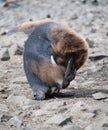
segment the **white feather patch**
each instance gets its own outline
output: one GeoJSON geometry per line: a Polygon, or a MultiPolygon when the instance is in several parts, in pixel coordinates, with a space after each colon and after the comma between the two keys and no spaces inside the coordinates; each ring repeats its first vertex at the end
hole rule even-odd
{"type": "Polygon", "coordinates": [[[51,63],[55,65],[56,65],[56,63],[54,59],[53,55],[51,55],[51,63]]]}

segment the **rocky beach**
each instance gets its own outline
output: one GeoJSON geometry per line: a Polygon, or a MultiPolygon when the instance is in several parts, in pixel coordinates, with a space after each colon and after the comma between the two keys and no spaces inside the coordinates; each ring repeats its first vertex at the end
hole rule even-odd
{"type": "Polygon", "coordinates": [[[56,130],[54,129],[61,130],[108,130],[108,0],[99,0],[97,4],[93,4],[92,0],[88,0],[85,4],[80,0],[17,0],[15,4],[11,3],[6,7],[0,6],[0,130],[56,130]],[[64,93],[67,92],[73,93],[73,96],[65,98],[57,97],[41,101],[34,100],[32,91],[28,83],[24,72],[23,63],[23,52],[24,42],[28,37],[22,32],[15,33],[11,35],[6,34],[8,31],[18,26],[24,22],[33,21],[37,21],[46,18],[50,18],[54,20],[61,21],[69,26],[85,38],[89,46],[89,51],[88,58],[86,62],[78,71],[75,80],[72,81],[68,88],[60,91],[64,93]]]}

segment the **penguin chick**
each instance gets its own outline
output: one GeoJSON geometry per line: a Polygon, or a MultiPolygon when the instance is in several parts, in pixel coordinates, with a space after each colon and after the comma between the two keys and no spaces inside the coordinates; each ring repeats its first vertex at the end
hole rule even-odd
{"type": "Polygon", "coordinates": [[[39,100],[45,99],[48,96],[56,92],[58,92],[62,88],[66,88],[75,77],[77,71],[85,62],[87,58],[88,54],[88,46],[85,40],[78,34],[67,26],[59,22],[54,21],[49,19],[47,20],[43,20],[35,22],[30,22],[24,23],[15,30],[17,30],[22,31],[28,34],[28,38],[25,43],[23,59],[24,59],[24,69],[29,83],[34,93],[36,99],[39,100]],[[54,87],[54,92],[53,90],[54,87]]]}

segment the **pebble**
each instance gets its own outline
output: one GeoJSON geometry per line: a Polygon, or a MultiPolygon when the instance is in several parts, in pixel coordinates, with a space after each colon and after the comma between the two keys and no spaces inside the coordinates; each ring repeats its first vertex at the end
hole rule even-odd
{"type": "Polygon", "coordinates": [[[102,122],[102,126],[104,127],[108,127],[108,116],[104,118],[102,122]]]}
{"type": "Polygon", "coordinates": [[[2,48],[0,51],[0,60],[5,61],[9,60],[10,58],[9,52],[7,48],[2,48]]]}
{"type": "Polygon", "coordinates": [[[79,120],[83,120],[88,121],[91,119],[95,118],[96,116],[96,115],[95,111],[91,110],[94,108],[91,109],[91,106],[90,106],[82,101],[80,101],[76,103],[72,105],[71,104],[71,109],[70,114],[72,115],[73,119],[79,120]]]}
{"type": "Polygon", "coordinates": [[[83,119],[90,119],[96,117],[96,114],[94,113],[89,112],[87,113],[83,113],[82,116],[83,119]]]}
{"type": "Polygon", "coordinates": [[[17,105],[21,107],[23,109],[24,108],[24,110],[28,108],[30,108],[28,106],[40,105],[38,104],[39,103],[34,100],[30,99],[29,99],[24,96],[18,96],[11,94],[13,95],[11,95],[7,98],[7,102],[11,104],[17,105]],[[26,105],[28,107],[26,108],[25,108],[26,105]]]}
{"type": "Polygon", "coordinates": [[[72,107],[73,108],[72,111],[76,111],[77,113],[76,109],[80,111],[86,111],[88,106],[87,104],[82,101],[79,101],[75,103],[72,107]]]}
{"type": "Polygon", "coordinates": [[[88,43],[90,48],[94,48],[95,43],[94,40],[89,39],[91,38],[86,38],[87,43],[88,43]]]}
{"type": "Polygon", "coordinates": [[[23,53],[23,47],[19,46],[21,45],[14,44],[10,49],[10,53],[13,55],[22,55],[23,53]]]}
{"type": "Polygon", "coordinates": [[[99,126],[91,125],[87,126],[84,130],[105,130],[105,129],[99,126]]]}
{"type": "MultiPolygon", "coordinates": [[[[82,86],[90,86],[96,82],[94,81],[84,81],[86,82],[82,83],[82,86]]],[[[93,69],[96,67],[92,68],[93,69]]]]}
{"type": "Polygon", "coordinates": [[[74,20],[78,19],[78,15],[77,14],[73,14],[70,18],[70,20],[74,20]]]}
{"type": "Polygon", "coordinates": [[[19,120],[17,116],[15,116],[9,120],[10,124],[18,128],[20,128],[23,124],[24,123],[20,120],[19,120]]]}
{"type": "Polygon", "coordinates": [[[6,30],[5,32],[2,32],[1,34],[2,36],[7,34],[6,30]]]}
{"type": "Polygon", "coordinates": [[[97,93],[93,94],[92,93],[93,98],[97,100],[99,100],[106,99],[108,96],[108,94],[100,92],[97,93]]]}
{"type": "Polygon", "coordinates": [[[84,5],[86,2],[86,0],[81,0],[81,1],[84,5]]]}
{"type": "Polygon", "coordinates": [[[36,116],[41,116],[50,114],[50,112],[45,110],[39,109],[40,110],[36,110],[32,111],[34,117],[35,116],[38,117],[36,116]]]}
{"type": "Polygon", "coordinates": [[[83,130],[79,127],[74,125],[68,125],[64,126],[62,130],[83,130]]]}
{"type": "Polygon", "coordinates": [[[73,122],[71,120],[71,116],[69,115],[65,115],[67,116],[60,114],[59,115],[55,115],[47,120],[45,123],[46,124],[55,124],[61,126],[65,125],[67,122],[73,122]]]}
{"type": "Polygon", "coordinates": [[[60,107],[64,106],[64,101],[56,101],[54,102],[50,102],[46,104],[45,103],[43,107],[42,108],[42,109],[49,110],[55,110],[59,108],[60,107]]]}
{"type": "Polygon", "coordinates": [[[52,15],[48,14],[47,13],[46,18],[51,18],[51,16],[52,15]]]}
{"type": "Polygon", "coordinates": [[[0,115],[0,122],[7,122],[11,117],[12,119],[12,116],[6,115],[0,115]]]}
{"type": "Polygon", "coordinates": [[[2,99],[7,99],[8,95],[9,94],[2,94],[1,92],[0,97],[2,99]]]}
{"type": "Polygon", "coordinates": [[[28,82],[26,78],[26,76],[22,77],[17,77],[12,80],[13,84],[27,84],[28,82]]]}
{"type": "Polygon", "coordinates": [[[97,29],[96,28],[92,28],[91,31],[91,33],[96,33],[97,29]]]}
{"type": "Polygon", "coordinates": [[[8,95],[8,94],[10,91],[11,90],[7,87],[3,87],[5,86],[1,87],[0,85],[0,98],[3,99],[7,99],[8,95]]]}
{"type": "Polygon", "coordinates": [[[6,91],[7,89],[7,87],[2,86],[4,87],[2,87],[0,84],[0,91],[1,93],[6,91]]]}
{"type": "Polygon", "coordinates": [[[39,105],[35,102],[33,101],[35,100],[31,101],[32,102],[27,105],[22,106],[22,109],[25,110],[32,108],[32,109],[35,108],[39,108],[39,105]]]}

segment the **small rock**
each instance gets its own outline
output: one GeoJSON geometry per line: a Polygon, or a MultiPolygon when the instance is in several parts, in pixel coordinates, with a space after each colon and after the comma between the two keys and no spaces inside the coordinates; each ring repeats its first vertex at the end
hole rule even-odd
{"type": "Polygon", "coordinates": [[[92,93],[93,98],[97,100],[99,100],[106,99],[108,96],[108,94],[100,92],[97,93],[93,94],[92,93]]]}
{"type": "Polygon", "coordinates": [[[49,14],[47,14],[46,18],[51,18],[51,15],[49,14]]]}
{"type": "Polygon", "coordinates": [[[0,86],[0,92],[4,92],[5,90],[5,88],[0,86]]]}
{"type": "Polygon", "coordinates": [[[10,124],[18,128],[20,128],[23,124],[24,123],[20,120],[19,120],[17,116],[15,116],[9,120],[10,124]]]}
{"type": "Polygon", "coordinates": [[[7,122],[11,117],[12,119],[12,116],[4,115],[0,115],[0,122],[7,122]]]}
{"type": "Polygon", "coordinates": [[[11,90],[9,88],[4,86],[0,86],[0,93],[2,94],[6,94],[10,92],[11,90]]]}
{"type": "Polygon", "coordinates": [[[95,43],[94,41],[88,38],[86,38],[87,43],[88,43],[90,48],[93,48],[95,43]]]}
{"type": "Polygon", "coordinates": [[[74,20],[78,18],[78,15],[77,14],[73,14],[70,18],[70,20],[74,20]]]}
{"type": "Polygon", "coordinates": [[[108,127],[108,117],[105,117],[102,122],[102,126],[104,127],[108,127]]]}
{"type": "Polygon", "coordinates": [[[96,117],[96,113],[92,110],[91,109],[90,107],[92,107],[88,105],[82,101],[78,101],[80,102],[77,102],[71,106],[71,114],[73,117],[73,119],[79,119],[87,121],[95,117],[96,117]]]}
{"type": "Polygon", "coordinates": [[[30,17],[29,21],[33,21],[32,17],[31,19],[30,17]]]}
{"type": "Polygon", "coordinates": [[[19,46],[21,45],[14,44],[10,49],[10,53],[13,55],[22,55],[23,53],[23,47],[19,46]]]}
{"type": "Polygon", "coordinates": [[[48,111],[39,109],[40,110],[36,110],[32,111],[34,117],[35,115],[37,117],[38,116],[49,115],[47,114],[51,112],[48,111]]]}
{"type": "Polygon", "coordinates": [[[9,52],[7,48],[2,48],[4,49],[0,50],[0,60],[5,61],[9,60],[10,58],[9,52]]]}
{"type": "Polygon", "coordinates": [[[17,45],[16,48],[15,55],[22,55],[23,53],[23,48],[21,46],[17,45]]]}
{"type": "Polygon", "coordinates": [[[92,3],[92,4],[97,6],[99,4],[98,1],[99,0],[93,0],[92,3]]]}
{"type": "MultiPolygon", "coordinates": [[[[95,83],[95,81],[84,81],[86,82],[82,83],[82,86],[89,86],[95,83]]],[[[92,70],[96,68],[94,67],[90,69],[92,69],[92,70]]]]}
{"type": "Polygon", "coordinates": [[[35,109],[40,107],[36,104],[36,101],[34,104],[34,100],[32,101],[31,99],[31,103],[27,105],[22,106],[23,111],[24,110],[32,108],[32,109],[35,108],[35,109]]]}
{"type": "Polygon", "coordinates": [[[8,112],[9,109],[8,108],[5,104],[0,104],[0,112],[8,112]]]}
{"type": "Polygon", "coordinates": [[[63,130],[81,130],[81,128],[77,126],[71,125],[67,125],[63,127],[63,130]]]}
{"type": "Polygon", "coordinates": [[[85,130],[104,130],[104,128],[98,126],[92,125],[90,125],[86,127],[85,130]]]}
{"type": "Polygon", "coordinates": [[[46,110],[55,110],[62,106],[64,106],[64,101],[56,101],[54,102],[50,102],[46,104],[43,105],[45,106],[41,107],[46,110]]]}
{"type": "Polygon", "coordinates": [[[34,100],[29,99],[24,96],[19,96],[11,95],[7,98],[7,102],[12,103],[12,104],[20,106],[21,108],[25,110],[25,109],[29,108],[28,106],[34,106],[34,105],[38,106],[39,105],[38,102],[37,102],[34,100]],[[26,108],[24,107],[26,106],[28,107],[26,108]]]}
{"type": "Polygon", "coordinates": [[[1,34],[2,36],[7,34],[7,32],[2,32],[1,34]]]}
{"type": "Polygon", "coordinates": [[[78,84],[74,79],[72,82],[71,81],[69,86],[72,88],[78,88],[78,84]]]}
{"type": "Polygon", "coordinates": [[[76,109],[79,111],[86,111],[88,106],[88,105],[83,102],[84,101],[78,101],[80,102],[76,102],[72,107],[73,108],[72,111],[76,111],[77,113],[76,109]]]}
{"type": "Polygon", "coordinates": [[[61,126],[65,125],[67,122],[73,122],[71,120],[71,116],[69,115],[66,116],[62,115],[54,115],[54,116],[48,119],[45,123],[46,124],[55,124],[61,126]]]}
{"type": "Polygon", "coordinates": [[[80,1],[84,4],[86,3],[86,0],[84,0],[80,1]]]}
{"type": "Polygon", "coordinates": [[[28,82],[25,76],[23,77],[17,77],[12,80],[13,84],[27,84],[28,82]]]}
{"type": "Polygon", "coordinates": [[[2,94],[1,92],[0,97],[2,99],[7,99],[8,95],[9,94],[2,94]]]}
{"type": "Polygon", "coordinates": [[[96,113],[94,113],[88,112],[90,113],[86,113],[82,114],[82,118],[85,119],[90,119],[96,117],[96,113]]]}
{"type": "Polygon", "coordinates": [[[96,31],[96,28],[92,28],[91,31],[91,33],[96,33],[97,29],[96,31]]]}
{"type": "Polygon", "coordinates": [[[0,85],[0,98],[2,99],[6,99],[7,98],[10,91],[8,87],[3,87],[5,86],[1,87],[0,85]]]}

